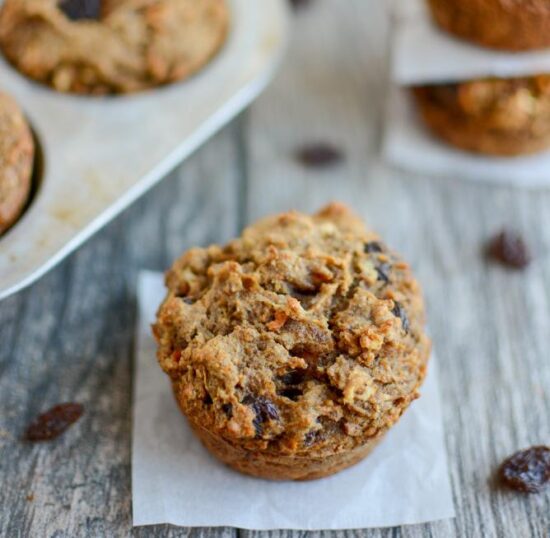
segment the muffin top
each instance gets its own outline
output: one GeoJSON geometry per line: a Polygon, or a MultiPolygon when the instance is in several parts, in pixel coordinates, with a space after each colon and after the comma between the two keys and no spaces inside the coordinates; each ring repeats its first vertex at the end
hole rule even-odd
{"type": "Polygon", "coordinates": [[[184,254],[166,274],[168,294],[160,308],[153,330],[158,343],[158,362],[172,380],[175,394],[187,417],[231,443],[253,450],[268,450],[286,453],[331,453],[352,448],[388,430],[415,397],[425,374],[429,343],[423,331],[424,313],[420,290],[407,264],[386,248],[377,235],[365,229],[361,221],[344,206],[333,203],[313,216],[292,212],[268,218],[246,229],[241,236],[224,247],[193,248],[184,254]]]}
{"type": "Polygon", "coordinates": [[[0,234],[4,231],[16,220],[24,206],[28,197],[31,185],[31,180],[34,152],[34,145],[30,129],[21,111],[15,101],[7,95],[0,92],[0,234]]]}
{"type": "Polygon", "coordinates": [[[228,26],[228,11],[224,0],[5,0],[0,10],[0,45],[8,59],[21,71],[30,77],[50,85],[60,91],[95,94],[132,92],[182,79],[193,73],[211,58],[225,39],[228,26]]]}
{"type": "Polygon", "coordinates": [[[425,86],[419,90],[425,92],[434,104],[440,104],[457,114],[469,116],[485,122],[489,126],[504,129],[519,129],[530,127],[534,122],[540,123],[542,127],[546,126],[550,118],[550,75],[537,75],[539,76],[510,78],[504,79],[492,78],[445,84],[425,86]]]}

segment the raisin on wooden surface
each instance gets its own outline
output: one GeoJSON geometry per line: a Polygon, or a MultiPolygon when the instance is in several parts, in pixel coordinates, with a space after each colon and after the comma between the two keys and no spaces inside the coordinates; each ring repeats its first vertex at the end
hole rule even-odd
{"type": "Polygon", "coordinates": [[[311,5],[312,0],[289,0],[289,1],[291,5],[294,9],[301,9],[308,6],[310,3],[311,5]]]}
{"type": "Polygon", "coordinates": [[[341,150],[327,143],[314,143],[305,145],[298,149],[295,155],[298,162],[307,167],[312,168],[324,168],[335,165],[341,162],[344,158],[343,153],[341,150]]]}
{"type": "Polygon", "coordinates": [[[522,269],[528,266],[531,261],[531,255],[528,247],[522,236],[516,232],[509,230],[503,230],[489,241],[487,248],[487,254],[493,260],[503,265],[517,269],[522,269]]]}
{"type": "Polygon", "coordinates": [[[550,448],[546,446],[536,446],[517,452],[504,461],[500,468],[500,478],[503,483],[509,487],[518,491],[526,493],[537,493],[542,491],[550,482],[550,448]]]}
{"type": "Polygon", "coordinates": [[[24,437],[27,441],[36,442],[53,440],[63,433],[82,416],[84,409],[82,405],[77,403],[64,403],[55,406],[37,417],[28,427],[24,437]]]}

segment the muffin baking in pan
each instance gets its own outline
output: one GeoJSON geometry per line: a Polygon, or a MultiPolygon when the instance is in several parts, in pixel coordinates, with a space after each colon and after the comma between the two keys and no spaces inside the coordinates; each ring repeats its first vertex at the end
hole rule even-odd
{"type": "Polygon", "coordinates": [[[0,52],[5,58],[0,63],[1,90],[16,98],[30,123],[35,140],[44,155],[40,186],[19,222],[0,238],[0,300],[33,282],[160,180],[259,95],[276,72],[288,38],[290,17],[283,0],[263,0],[261,4],[240,0],[104,0],[98,13],[98,1],[6,0],[0,4],[0,52]]]}
{"type": "Polygon", "coordinates": [[[550,148],[550,75],[504,79],[493,78],[463,82],[420,86],[413,89],[413,94],[423,120],[430,130],[437,136],[453,146],[469,151],[498,156],[510,156],[535,153],[550,148]]]}
{"type": "Polygon", "coordinates": [[[29,126],[22,112],[14,99],[4,93],[0,92],[0,235],[15,223],[21,214],[29,198],[32,180],[34,156],[35,151],[33,137],[29,126]]]}
{"type": "Polygon", "coordinates": [[[134,92],[184,79],[193,74],[212,58],[224,42],[227,34],[229,21],[228,9],[224,0],[89,0],[85,2],[74,0],[5,0],[0,10],[0,46],[5,56],[19,71],[33,79],[47,84],[60,91],[90,94],[123,93],[134,92]]]}
{"type": "Polygon", "coordinates": [[[545,48],[550,46],[550,3],[546,0],[428,0],[435,21],[443,29],[458,37],[485,47],[515,51],[545,48]]]}
{"type": "Polygon", "coordinates": [[[153,329],[158,345],[158,362],[171,380],[176,400],[197,435],[212,454],[238,471],[264,478],[306,480],[330,475],[363,459],[378,443],[416,397],[425,375],[430,345],[424,331],[424,308],[420,290],[407,264],[385,246],[377,235],[365,229],[360,220],[342,205],[332,204],[313,216],[292,212],[265,219],[246,229],[241,237],[224,246],[191,249],[175,262],[166,277],[168,293],[160,309],[153,329]]]}

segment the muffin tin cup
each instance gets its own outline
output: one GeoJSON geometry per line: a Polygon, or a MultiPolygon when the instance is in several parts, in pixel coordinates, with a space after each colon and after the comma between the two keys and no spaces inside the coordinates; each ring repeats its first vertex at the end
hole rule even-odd
{"type": "Polygon", "coordinates": [[[1,89],[14,96],[27,115],[40,146],[42,157],[40,185],[27,209],[17,223],[0,238],[0,300],[30,284],[54,266],[162,178],[244,108],[263,90],[274,74],[284,51],[288,33],[289,17],[286,0],[264,0],[260,2],[230,0],[231,26],[227,41],[216,57],[191,79],[139,94],[99,98],[62,94],[29,80],[15,70],[2,58],[0,62],[1,89]]]}

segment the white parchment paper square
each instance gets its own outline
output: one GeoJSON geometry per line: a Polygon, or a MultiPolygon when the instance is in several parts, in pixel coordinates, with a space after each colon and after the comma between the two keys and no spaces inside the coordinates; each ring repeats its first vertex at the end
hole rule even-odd
{"type": "Polygon", "coordinates": [[[466,152],[453,147],[438,139],[428,131],[422,121],[407,89],[395,87],[391,91],[387,108],[383,150],[384,158],[390,163],[400,168],[420,174],[448,177],[455,179],[460,178],[477,181],[484,181],[497,184],[505,184],[525,188],[533,188],[550,187],[550,151],[530,156],[510,157],[495,157],[466,152]]]}
{"type": "Polygon", "coordinates": [[[164,293],[161,274],[144,272],[140,275],[138,287],[139,317],[137,329],[136,370],[134,404],[132,471],[133,521],[135,526],[166,523],[182,526],[230,526],[249,529],[341,529],[391,526],[417,523],[453,517],[454,510],[446,460],[437,381],[433,360],[420,399],[415,402],[376,450],[363,462],[332,477],[310,482],[272,482],[244,476],[229,469],[210,456],[191,432],[173,398],[168,380],[156,363],[154,341],[150,333],[150,326],[164,293]]]}
{"type": "Polygon", "coordinates": [[[538,74],[550,71],[550,49],[530,52],[511,53],[483,48],[455,38],[438,29],[431,20],[425,0],[395,0],[394,5],[393,46],[392,51],[392,76],[394,81],[403,85],[410,85],[428,82],[443,82],[463,80],[488,76],[507,77],[538,74]]]}

